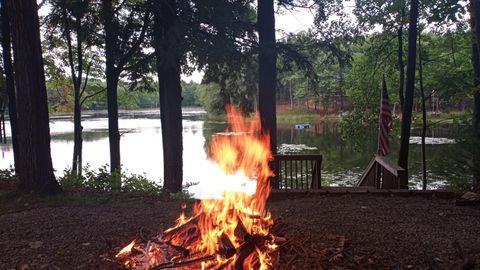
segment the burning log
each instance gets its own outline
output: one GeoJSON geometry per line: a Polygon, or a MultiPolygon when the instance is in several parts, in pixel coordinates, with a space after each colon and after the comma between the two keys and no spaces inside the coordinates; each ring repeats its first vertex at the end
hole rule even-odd
{"type": "Polygon", "coordinates": [[[253,242],[249,241],[249,242],[244,243],[239,249],[237,253],[238,254],[237,259],[235,263],[235,270],[244,270],[243,264],[244,266],[244,261],[250,256],[255,249],[255,245],[253,242]]]}
{"type": "Polygon", "coordinates": [[[254,194],[248,194],[238,191],[224,191],[221,199],[200,201],[195,207],[191,219],[186,218],[183,212],[185,205],[182,206],[182,213],[177,221],[177,226],[167,230],[162,234],[151,240],[146,244],[134,244],[129,253],[124,253],[118,258],[124,260],[126,266],[136,270],[183,269],[209,269],[214,270],[231,269],[268,269],[272,268],[273,255],[278,255],[278,245],[275,241],[275,237],[269,232],[273,224],[270,213],[264,207],[270,191],[268,187],[270,179],[273,173],[268,165],[272,157],[270,149],[268,132],[261,132],[260,117],[255,121],[248,121],[230,107],[228,111],[230,123],[236,136],[216,136],[211,143],[211,149],[212,157],[227,176],[232,174],[236,180],[247,181],[256,181],[257,187],[254,194]]]}
{"type": "Polygon", "coordinates": [[[229,238],[225,233],[223,233],[220,238],[220,245],[218,253],[223,257],[229,259],[227,258],[231,258],[236,252],[236,250],[233,244],[229,238]]]}
{"type": "Polygon", "coordinates": [[[185,239],[189,239],[197,237],[199,237],[198,230],[198,223],[201,218],[202,214],[198,214],[200,215],[195,216],[185,223],[177,227],[167,231],[163,233],[161,237],[164,242],[173,241],[171,240],[180,238],[185,239]]]}
{"type": "Polygon", "coordinates": [[[153,270],[169,269],[185,267],[194,265],[205,261],[214,260],[216,256],[214,255],[208,255],[206,256],[181,262],[169,262],[160,264],[150,269],[153,270]]]}
{"type": "Polygon", "coordinates": [[[235,227],[234,234],[238,239],[243,239],[241,240],[246,241],[249,234],[242,221],[240,220],[239,219],[237,226],[235,227]]]}

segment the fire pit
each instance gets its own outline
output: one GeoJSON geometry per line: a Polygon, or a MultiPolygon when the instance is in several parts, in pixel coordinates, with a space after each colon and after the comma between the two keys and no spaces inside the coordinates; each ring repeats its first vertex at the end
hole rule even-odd
{"type": "Polygon", "coordinates": [[[116,255],[116,259],[122,262],[129,269],[239,269],[271,269],[278,257],[278,245],[280,240],[270,233],[273,223],[270,213],[264,208],[271,189],[269,179],[273,174],[268,164],[272,159],[269,141],[269,135],[261,131],[259,117],[249,121],[238,111],[229,106],[227,110],[228,119],[231,129],[227,129],[224,135],[212,137],[211,150],[212,158],[227,175],[233,175],[256,181],[256,188],[253,195],[238,191],[225,191],[220,199],[213,199],[203,200],[195,204],[191,215],[187,217],[184,211],[187,205],[182,205],[182,212],[175,226],[144,243],[138,243],[134,240],[116,255]]]}

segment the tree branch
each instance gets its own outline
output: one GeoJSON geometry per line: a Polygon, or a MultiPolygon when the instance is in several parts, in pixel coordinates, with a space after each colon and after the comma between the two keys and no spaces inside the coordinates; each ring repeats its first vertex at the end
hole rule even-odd
{"type": "Polygon", "coordinates": [[[86,75],[82,89],[80,93],[80,98],[82,97],[84,93],[88,82],[90,70],[92,64],[95,57],[95,55],[93,55],[90,60],[88,65],[87,66],[86,71],[86,75]]]}
{"type": "Polygon", "coordinates": [[[71,79],[74,86],[74,89],[77,89],[77,79],[74,64],[73,55],[72,44],[70,28],[68,20],[68,18],[66,6],[66,1],[64,0],[62,2],[62,14],[64,26],[64,34],[67,41],[68,59],[71,75],[71,79]]]}
{"type": "Polygon", "coordinates": [[[93,97],[105,91],[107,89],[104,89],[100,90],[92,94],[85,96],[82,100],[80,104],[81,104],[82,107],[84,103],[87,99],[88,99],[93,97]]]}
{"type": "Polygon", "coordinates": [[[133,44],[129,51],[121,58],[117,67],[121,72],[128,61],[134,54],[138,49],[143,42],[145,37],[149,19],[151,13],[147,12],[146,11],[143,24],[141,32],[137,40],[133,42],[133,44]]]}
{"type": "Polygon", "coordinates": [[[127,66],[124,67],[123,70],[129,71],[133,70],[137,68],[143,64],[151,60],[155,55],[155,53],[153,52],[149,54],[142,59],[136,62],[135,64],[127,66]]]}

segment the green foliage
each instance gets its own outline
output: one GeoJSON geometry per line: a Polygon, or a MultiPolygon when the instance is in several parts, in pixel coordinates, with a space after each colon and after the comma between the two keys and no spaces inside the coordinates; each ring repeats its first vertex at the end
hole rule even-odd
{"type": "Polygon", "coordinates": [[[73,86],[70,79],[64,77],[60,78],[60,77],[54,80],[48,81],[46,85],[47,89],[48,101],[51,111],[56,112],[62,113],[67,112],[73,112],[74,104],[73,90],[73,86]]]}
{"type": "Polygon", "coordinates": [[[77,189],[84,188],[84,181],[85,181],[84,177],[80,176],[71,173],[71,169],[65,169],[63,173],[64,173],[58,180],[60,184],[62,187],[62,189],[68,191],[77,189]]]}
{"type": "Polygon", "coordinates": [[[171,193],[170,196],[172,198],[178,200],[184,200],[192,198],[192,195],[185,190],[180,191],[182,192],[171,193]]]}
{"type": "MultiPolygon", "coordinates": [[[[399,85],[399,74],[397,68],[396,41],[388,32],[370,36],[363,43],[354,45],[354,54],[352,64],[345,77],[346,93],[352,103],[353,108],[344,118],[340,126],[344,138],[353,139],[360,143],[365,137],[366,127],[376,128],[378,124],[378,113],[380,101],[381,76],[385,74],[391,104],[399,105],[398,89],[399,85]]],[[[450,108],[456,108],[456,104],[468,104],[472,99],[472,89],[471,84],[473,76],[470,59],[471,41],[469,32],[459,29],[455,32],[439,33],[427,32],[422,34],[422,51],[424,86],[428,98],[434,91],[442,102],[442,110],[446,111],[450,108]]],[[[399,123],[394,123],[393,134],[399,131],[399,123]]],[[[420,104],[419,94],[415,94],[414,104],[420,104]]]]}
{"type": "Polygon", "coordinates": [[[309,110],[310,104],[316,111],[321,105],[326,113],[332,105],[335,107],[337,103],[341,106],[345,100],[345,74],[348,70],[352,57],[351,45],[354,41],[358,42],[361,39],[351,40],[353,33],[350,32],[351,28],[348,24],[333,24],[333,21],[329,23],[325,21],[315,21],[316,28],[308,31],[304,31],[286,36],[279,44],[279,55],[277,63],[278,75],[279,73],[277,86],[279,98],[284,102],[290,101],[292,108],[295,102],[297,107],[305,107],[309,110]],[[326,26],[329,30],[323,29],[326,26]]]}
{"type": "Polygon", "coordinates": [[[118,100],[119,108],[128,110],[139,109],[139,105],[138,107],[139,102],[138,97],[138,93],[132,92],[127,90],[121,89],[118,94],[118,100]]]}
{"type": "Polygon", "coordinates": [[[71,173],[71,170],[66,169],[63,176],[59,178],[59,182],[64,190],[84,189],[83,188],[96,190],[122,192],[138,194],[146,194],[157,195],[162,193],[162,189],[159,184],[147,179],[145,175],[129,174],[126,172],[119,173],[117,172],[111,173],[106,164],[96,171],[92,170],[87,165],[83,170],[84,174],[80,176],[71,173]]]}
{"type": "Polygon", "coordinates": [[[131,174],[127,176],[122,176],[122,189],[121,187],[122,192],[132,193],[149,194],[160,194],[162,191],[160,185],[154,182],[147,179],[145,175],[131,174]]]}
{"type": "Polygon", "coordinates": [[[200,106],[199,96],[198,98],[199,93],[198,92],[199,84],[196,83],[192,81],[188,83],[182,81],[182,106],[187,106],[185,107],[192,106],[200,106]]]}
{"type": "Polygon", "coordinates": [[[428,96],[433,89],[439,95],[441,99],[453,104],[458,103],[462,101],[473,93],[472,81],[473,75],[471,60],[471,32],[460,30],[459,31],[440,34],[427,33],[422,35],[422,54],[424,74],[424,87],[427,91],[428,96]]]}
{"type": "MultiPolygon", "coordinates": [[[[135,84],[133,88],[126,82],[120,81],[118,89],[118,104],[119,108],[129,110],[151,108],[158,108],[159,104],[158,84],[154,83],[148,86],[141,83],[135,84]]],[[[64,113],[73,112],[74,99],[73,94],[73,86],[70,79],[63,77],[50,80],[47,83],[47,87],[50,111],[54,113],[64,113]]],[[[84,109],[93,110],[100,110],[107,109],[106,96],[106,83],[97,79],[90,79],[85,89],[85,95],[89,97],[85,99],[82,105],[84,109]]],[[[198,84],[192,82],[186,83],[182,81],[182,86],[183,106],[200,106],[198,84]]]]}
{"type": "Polygon", "coordinates": [[[213,82],[206,84],[201,84],[198,88],[199,95],[199,99],[200,103],[205,110],[210,114],[218,115],[224,113],[225,105],[230,102],[230,99],[224,95],[219,85],[213,82]]]}

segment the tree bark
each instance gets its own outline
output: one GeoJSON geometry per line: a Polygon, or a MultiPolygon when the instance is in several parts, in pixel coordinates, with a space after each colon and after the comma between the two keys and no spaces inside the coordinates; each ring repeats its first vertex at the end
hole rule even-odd
{"type": "Polygon", "coordinates": [[[403,55],[403,22],[397,31],[398,47],[398,58],[399,78],[399,92],[400,110],[403,111],[404,101],[404,85],[405,77],[403,55]]]}
{"type": "Polygon", "coordinates": [[[427,125],[426,121],[427,113],[426,115],[425,94],[423,84],[423,61],[422,57],[421,36],[421,30],[419,30],[418,37],[419,62],[419,67],[418,65],[419,73],[419,79],[421,99],[422,113],[422,129],[421,140],[422,162],[422,176],[423,184],[422,189],[425,190],[427,189],[427,180],[426,157],[426,148],[425,141],[427,125]]]}
{"type": "Polygon", "coordinates": [[[474,72],[474,85],[476,89],[473,95],[474,97],[474,112],[472,121],[474,136],[475,147],[473,147],[473,186],[475,190],[480,190],[480,147],[478,147],[480,140],[480,91],[478,88],[480,84],[480,27],[478,27],[480,24],[480,0],[470,0],[470,21],[472,32],[472,61],[474,72]]]}
{"type": "Polygon", "coordinates": [[[47,97],[41,47],[39,21],[36,0],[30,0],[20,1],[16,0],[8,0],[8,6],[12,8],[11,26],[12,26],[15,75],[18,96],[22,96],[22,102],[18,102],[18,139],[20,154],[19,192],[36,193],[47,195],[52,195],[61,192],[61,188],[54,176],[50,148],[50,136],[47,97]]]}
{"type": "Polygon", "coordinates": [[[81,123],[82,119],[81,112],[81,89],[83,73],[83,53],[81,33],[81,18],[77,18],[76,25],[77,51],[77,64],[78,68],[77,81],[75,82],[74,93],[74,148],[76,148],[76,156],[73,157],[74,161],[75,169],[74,169],[78,176],[82,174],[82,146],[83,142],[82,135],[82,127],[81,123]]]}
{"type": "Polygon", "coordinates": [[[275,28],[274,5],[274,0],[258,0],[257,21],[258,25],[259,45],[259,111],[261,119],[261,125],[264,132],[268,132],[270,135],[270,145],[272,154],[276,154],[277,150],[277,139],[276,108],[276,79],[277,75],[276,64],[277,56],[275,42],[275,28]]]}
{"type": "Polygon", "coordinates": [[[62,12],[64,28],[64,32],[67,42],[68,59],[69,63],[72,83],[74,87],[74,144],[71,174],[82,175],[81,161],[82,151],[82,135],[80,90],[82,81],[83,71],[83,55],[81,33],[80,35],[81,27],[81,18],[77,18],[75,30],[76,34],[77,50],[76,49],[77,58],[78,74],[76,74],[75,67],[75,63],[73,57],[73,47],[71,37],[71,32],[67,10],[67,2],[64,0],[62,3],[62,12]]]}
{"type": "Polygon", "coordinates": [[[11,38],[9,16],[9,11],[6,0],[1,0],[1,4],[2,40],[2,46],[4,67],[6,79],[6,87],[8,98],[8,103],[9,115],[11,130],[11,135],[13,150],[15,171],[18,175],[20,167],[18,166],[19,162],[18,136],[17,134],[18,127],[17,119],[17,101],[16,97],[13,67],[12,63],[11,46],[11,38]]]}
{"type": "Polygon", "coordinates": [[[113,7],[112,0],[103,0],[103,9],[105,33],[105,42],[106,64],[107,97],[108,117],[109,135],[110,157],[110,168],[111,172],[119,172],[121,168],[120,155],[120,136],[118,124],[118,112],[117,89],[119,78],[119,72],[115,66],[115,55],[114,51],[116,47],[117,38],[113,28],[113,7]]]}
{"type": "Polygon", "coordinates": [[[171,192],[178,192],[182,190],[183,172],[183,150],[182,123],[180,69],[180,56],[179,47],[180,41],[177,25],[177,8],[174,0],[167,0],[163,1],[153,1],[154,9],[154,38],[157,72],[159,84],[160,108],[162,131],[163,157],[164,165],[164,188],[171,192]]]}
{"type": "MultiPolygon", "coordinates": [[[[408,176],[408,163],[409,145],[411,122],[415,78],[416,62],[416,45],[418,17],[418,8],[419,4],[418,0],[411,0],[410,16],[409,21],[408,44],[408,53],[407,74],[405,97],[401,130],[401,142],[399,158],[399,166],[405,169],[408,176]]],[[[405,189],[409,187],[401,187],[405,189]]]]}
{"type": "Polygon", "coordinates": [[[473,158],[474,164],[474,177],[473,186],[474,190],[479,191],[480,189],[480,151],[479,147],[480,141],[480,91],[477,90],[474,94],[474,118],[473,120],[475,135],[476,136],[475,141],[476,143],[474,147],[474,160],[473,158]]]}
{"type": "Polygon", "coordinates": [[[344,75],[345,69],[344,64],[340,64],[339,67],[339,86],[340,104],[340,113],[343,113],[344,105],[344,88],[345,84],[344,75]]]}

